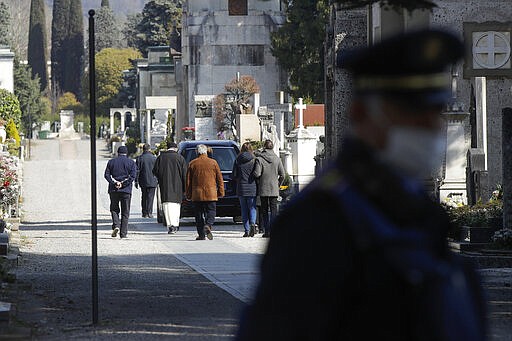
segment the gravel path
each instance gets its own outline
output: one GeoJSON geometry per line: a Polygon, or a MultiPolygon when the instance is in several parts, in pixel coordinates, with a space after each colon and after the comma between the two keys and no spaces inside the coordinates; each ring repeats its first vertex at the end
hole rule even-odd
{"type": "MultiPolygon", "coordinates": [[[[226,247],[226,252],[212,254],[219,266],[218,271],[204,270],[206,277],[194,270],[201,271],[199,242],[194,241],[195,228],[190,220],[186,222],[177,236],[167,235],[165,229],[154,220],[140,218],[139,192],[134,190],[128,239],[111,239],[106,184],[102,175],[109,155],[102,142],[97,143],[98,157],[97,166],[98,204],[99,326],[92,327],[90,201],[90,179],[89,140],[36,140],[32,145],[31,160],[24,162],[24,194],[21,256],[17,272],[17,283],[9,294],[17,300],[16,322],[32,330],[32,339],[43,340],[139,340],[162,339],[185,340],[230,340],[234,335],[240,311],[254,283],[237,293],[236,289],[230,294],[212,282],[217,282],[222,288],[223,278],[222,265],[250,254],[261,254],[265,246],[263,238],[240,238],[241,227],[220,222],[216,227],[214,245],[226,247]]],[[[248,275],[256,278],[254,271],[248,271],[248,275]]]]}

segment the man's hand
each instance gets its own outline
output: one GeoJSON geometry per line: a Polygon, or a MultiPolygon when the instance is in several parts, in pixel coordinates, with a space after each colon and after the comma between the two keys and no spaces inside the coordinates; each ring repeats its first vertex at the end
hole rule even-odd
{"type": "Polygon", "coordinates": [[[122,186],[122,182],[116,181],[115,184],[116,189],[120,189],[122,186]]]}

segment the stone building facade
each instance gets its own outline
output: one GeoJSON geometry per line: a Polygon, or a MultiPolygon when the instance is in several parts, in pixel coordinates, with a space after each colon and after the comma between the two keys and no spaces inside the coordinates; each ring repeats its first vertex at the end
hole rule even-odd
{"type": "Polygon", "coordinates": [[[188,119],[187,125],[194,126],[196,113],[210,111],[197,109],[206,105],[211,105],[212,98],[224,91],[225,84],[235,78],[237,74],[253,76],[261,88],[260,99],[262,105],[277,102],[275,96],[276,92],[283,89],[286,80],[270,50],[270,33],[278,29],[285,19],[284,9],[280,0],[196,0],[184,2],[183,10],[182,33],[182,57],[184,114],[188,119]]]}
{"type": "Polygon", "coordinates": [[[496,185],[502,183],[502,110],[507,107],[512,107],[512,62],[510,57],[512,41],[512,2],[508,0],[474,0],[468,1],[446,0],[436,2],[439,6],[431,11],[417,11],[410,13],[383,9],[377,4],[362,9],[346,11],[338,7],[331,8],[331,17],[326,39],[326,155],[331,158],[339,151],[339,146],[348,129],[347,113],[349,109],[351,80],[347,72],[335,68],[335,53],[356,46],[364,46],[394,33],[426,26],[446,28],[456,33],[464,40],[467,47],[465,60],[454,66],[453,70],[455,110],[467,113],[467,119],[463,120],[464,132],[464,144],[468,149],[482,147],[487,158],[486,191],[481,198],[485,199],[496,185]],[[482,117],[486,118],[483,126],[476,123],[477,119],[482,117]],[[475,78],[483,75],[486,78],[475,78]]]}

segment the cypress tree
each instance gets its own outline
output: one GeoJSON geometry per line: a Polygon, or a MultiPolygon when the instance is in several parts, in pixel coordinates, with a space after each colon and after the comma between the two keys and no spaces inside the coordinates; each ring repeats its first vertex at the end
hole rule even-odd
{"type": "Polygon", "coordinates": [[[9,33],[11,21],[9,10],[7,6],[4,2],[0,2],[0,18],[2,18],[2,21],[0,23],[0,45],[10,45],[9,42],[9,33]]]}
{"type": "Polygon", "coordinates": [[[84,60],[83,14],[81,0],[54,0],[53,9],[52,34],[52,83],[54,87],[53,91],[56,96],[61,93],[66,92],[72,92],[79,98],[81,94],[81,78],[83,70],[84,60]]]}
{"type": "Polygon", "coordinates": [[[54,0],[53,5],[52,31],[51,48],[51,58],[52,66],[51,70],[52,84],[52,90],[55,95],[59,94],[63,89],[63,78],[66,56],[66,45],[68,22],[69,18],[70,0],[54,0]]]}
{"type": "Polygon", "coordinates": [[[84,34],[83,21],[82,0],[72,0],[69,9],[68,16],[67,36],[65,46],[65,55],[63,80],[61,88],[63,92],[71,92],[75,94],[77,98],[81,98],[81,79],[83,74],[84,60],[84,34]]]}
{"type": "Polygon", "coordinates": [[[110,7],[109,2],[109,0],[102,0],[101,3],[101,7],[110,7]]]}
{"type": "Polygon", "coordinates": [[[47,58],[46,45],[46,34],[45,5],[43,0],[31,0],[29,33],[28,48],[28,62],[31,67],[33,77],[39,76],[41,91],[43,91],[47,86],[47,73],[46,62],[47,58]]]}
{"type": "Polygon", "coordinates": [[[102,1],[101,8],[97,10],[96,19],[96,51],[98,52],[105,48],[114,48],[120,47],[119,40],[120,42],[120,32],[113,12],[109,5],[108,1],[102,1]]]}

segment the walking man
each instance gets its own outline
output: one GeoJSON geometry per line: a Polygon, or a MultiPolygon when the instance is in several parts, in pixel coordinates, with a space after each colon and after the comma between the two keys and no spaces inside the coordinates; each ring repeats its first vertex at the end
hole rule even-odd
{"type": "Polygon", "coordinates": [[[128,223],[130,208],[132,188],[132,184],[136,178],[137,174],[137,168],[135,162],[127,157],[128,150],[126,146],[120,146],[117,151],[118,156],[108,161],[104,174],[104,178],[109,182],[108,192],[110,197],[110,210],[113,222],[112,227],[112,237],[116,237],[119,232],[121,238],[127,238],[128,223]],[[121,219],[118,217],[121,212],[121,219]]]}
{"type": "Polygon", "coordinates": [[[272,233],[261,267],[261,280],[254,300],[241,321],[238,340],[462,340],[480,341],[486,339],[486,312],[478,274],[472,265],[450,251],[446,237],[450,222],[444,209],[426,194],[423,181],[434,171],[442,167],[444,149],[441,112],[451,97],[451,77],[447,71],[463,56],[463,45],[457,37],[444,31],[429,29],[399,35],[371,46],[338,54],[338,66],[352,72],[354,88],[351,108],[349,112],[350,132],[344,139],[337,159],[317,178],[298,194],[274,221],[272,233]]]}
{"type": "Polygon", "coordinates": [[[177,147],[176,143],[172,142],[168,144],[168,149],[160,152],[160,154],[157,158],[152,171],[158,180],[160,195],[164,217],[164,223],[168,230],[168,234],[172,234],[179,230],[180,212],[181,204],[185,192],[187,165],[186,161],[183,156],[177,153],[177,147]]]}
{"type": "Polygon", "coordinates": [[[219,197],[224,197],[224,186],[222,174],[218,163],[213,159],[208,157],[207,152],[207,147],[203,144],[199,144],[196,149],[198,157],[190,162],[187,172],[186,181],[186,198],[194,202],[195,210],[195,219],[198,236],[195,240],[204,240],[206,236],[209,240],[213,239],[212,228],[215,221],[216,211],[216,203],[219,197]]]}
{"type": "Polygon", "coordinates": [[[260,216],[261,218],[260,224],[264,231],[263,237],[270,237],[271,227],[270,223],[277,214],[277,199],[279,195],[279,188],[285,177],[285,170],[279,157],[273,151],[274,145],[271,140],[266,140],[264,143],[264,150],[257,155],[254,172],[254,176],[258,179],[258,194],[260,198],[261,210],[260,216]]]}
{"type": "Polygon", "coordinates": [[[141,189],[141,198],[142,218],[153,218],[153,204],[157,183],[157,179],[152,172],[156,158],[150,149],[150,144],[144,144],[143,149],[143,153],[136,159],[136,163],[138,174],[135,183],[136,189],[139,185],[141,189]]]}

